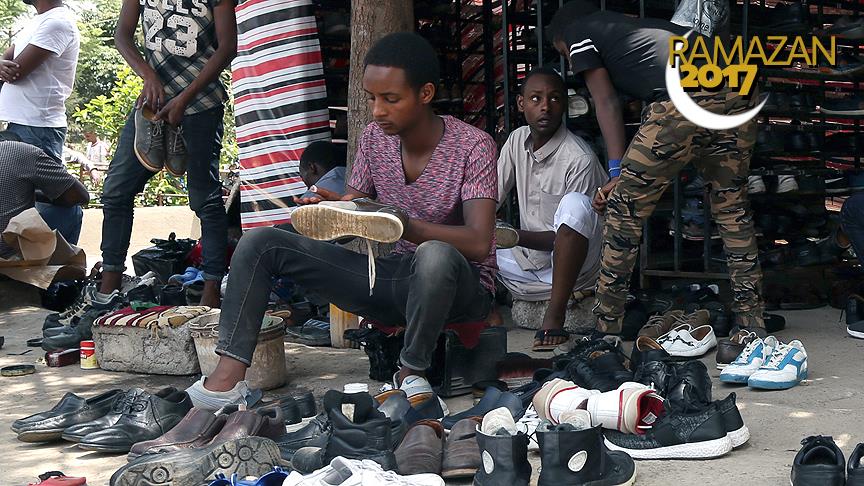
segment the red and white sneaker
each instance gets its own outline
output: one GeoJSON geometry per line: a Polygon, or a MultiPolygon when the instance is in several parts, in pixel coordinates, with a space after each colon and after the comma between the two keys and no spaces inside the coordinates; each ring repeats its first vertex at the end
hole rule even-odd
{"type": "Polygon", "coordinates": [[[587,403],[587,410],[591,414],[592,426],[600,425],[604,428],[631,434],[643,434],[650,430],[655,422],[665,413],[664,400],[655,390],[643,384],[632,382],[627,382],[620,385],[618,389],[589,397],[587,403]]]}

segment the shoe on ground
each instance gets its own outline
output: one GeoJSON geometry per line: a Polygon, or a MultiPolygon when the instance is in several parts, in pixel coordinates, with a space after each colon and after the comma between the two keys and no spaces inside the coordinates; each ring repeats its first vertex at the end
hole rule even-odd
{"type": "Polygon", "coordinates": [[[644,363],[655,361],[664,361],[670,358],[669,353],[655,340],[647,336],[640,336],[635,340],[631,354],[631,368],[635,370],[644,363]]]}
{"type": "Polygon", "coordinates": [[[864,444],[859,443],[855,448],[849,458],[847,469],[847,475],[846,486],[864,486],[864,464],[862,464],[862,457],[864,457],[864,444]]]}
{"type": "Polygon", "coordinates": [[[570,381],[557,378],[545,383],[539,392],[535,394],[532,402],[535,410],[541,419],[550,421],[553,425],[559,423],[561,414],[569,410],[580,409],[586,409],[589,397],[599,395],[600,391],[583,388],[570,381]]]}
{"type": "Polygon", "coordinates": [[[673,327],[684,323],[683,316],[684,314],[682,310],[673,310],[660,315],[656,315],[649,318],[647,322],[638,333],[638,336],[644,336],[649,337],[655,340],[668,333],[673,327]]]}
{"type": "Polygon", "coordinates": [[[649,432],[643,435],[626,434],[615,431],[605,431],[606,443],[609,449],[626,452],[634,459],[707,459],[723,456],[732,450],[732,443],[728,435],[722,413],[715,407],[706,407],[701,412],[689,413],[669,409],[666,414],[657,421],[649,432]]]}
{"type": "Polygon", "coordinates": [[[846,461],[843,453],[830,436],[811,436],[802,440],[802,447],[797,453],[792,464],[791,481],[791,486],[842,486],[846,484],[845,475],[846,461]]]}
{"type": "MultiPolygon", "coordinates": [[[[64,430],[61,436],[62,439],[70,442],[77,443],[89,434],[109,428],[118,422],[128,411],[130,406],[136,395],[138,389],[132,388],[116,396],[108,413],[94,420],[69,427],[64,430]]],[[[167,387],[154,394],[160,397],[166,397],[174,395],[178,390],[173,387],[167,387]]]]}
{"type": "Polygon", "coordinates": [[[95,321],[99,318],[124,306],[123,297],[115,290],[113,293],[108,295],[98,294],[92,299],[89,307],[73,327],[51,328],[44,330],[42,334],[51,334],[43,338],[41,346],[44,351],[57,351],[75,348],[79,347],[81,341],[93,339],[92,328],[95,321]]]}
{"type": "Polygon", "coordinates": [[[51,471],[38,475],[39,481],[38,483],[29,483],[29,486],[84,486],[87,482],[86,477],[70,477],[58,471],[51,471]]]}
{"type": "Polygon", "coordinates": [[[292,225],[300,234],[316,240],[329,241],[345,237],[353,236],[384,243],[396,242],[401,238],[408,221],[407,213],[398,208],[378,203],[365,197],[350,201],[323,201],[317,204],[305,205],[298,208],[291,215],[292,225]]]}
{"type": "Polygon", "coordinates": [[[687,413],[700,411],[712,404],[712,382],[705,364],[697,360],[691,360],[683,363],[674,363],[668,378],[661,388],[658,384],[655,388],[661,395],[666,397],[667,403],[673,409],[687,413]]]}
{"type": "Polygon", "coordinates": [[[441,424],[435,420],[423,420],[412,425],[395,451],[397,470],[401,475],[426,474],[440,474],[443,460],[443,452],[446,434],[441,424]]]}
{"type": "Polygon", "coordinates": [[[439,476],[430,474],[423,474],[407,476],[401,476],[392,471],[383,470],[379,464],[369,460],[355,460],[338,457],[332,460],[330,464],[305,476],[296,471],[292,471],[284,481],[281,486],[376,486],[386,484],[404,486],[444,486],[444,482],[439,476]]]}
{"type": "Polygon", "coordinates": [[[166,158],[165,133],[164,122],[151,120],[154,116],[153,112],[145,106],[134,111],[135,134],[133,147],[135,154],[140,163],[148,170],[155,173],[161,171],[164,166],[166,158]]]}
{"type": "Polygon", "coordinates": [[[80,424],[92,421],[109,413],[114,403],[122,393],[118,388],[87,399],[71,393],[66,393],[56,405],[47,411],[37,413],[13,422],[11,426],[12,430],[18,434],[18,440],[25,442],[40,442],[51,441],[59,439],[65,429],[80,424]]]}
{"type": "Polygon", "coordinates": [[[716,362],[716,367],[721,370],[727,365],[736,359],[750,342],[758,338],[766,338],[767,334],[766,330],[762,328],[750,327],[733,329],[729,339],[720,340],[717,345],[716,362]]]}
{"type": "Polygon", "coordinates": [[[49,314],[45,319],[43,323],[43,331],[51,328],[72,327],[89,308],[90,301],[93,295],[96,291],[96,282],[89,282],[82,290],[79,296],[71,306],[62,312],[49,314]]]}
{"type": "Polygon", "coordinates": [[[540,445],[541,465],[540,475],[538,485],[573,484],[588,484],[631,485],[635,482],[636,469],[632,458],[625,453],[610,451],[604,443],[603,432],[599,426],[582,430],[578,430],[569,424],[552,425],[544,422],[538,429],[538,438],[540,445]]]}
{"type": "Polygon", "coordinates": [[[799,187],[794,175],[790,175],[777,175],[778,183],[776,193],[786,193],[796,191],[800,188],[799,187]]]}
{"type": "Polygon", "coordinates": [[[135,443],[155,439],[163,435],[179,423],[192,407],[192,403],[187,394],[181,391],[175,391],[165,396],[158,394],[151,394],[139,388],[135,388],[130,391],[128,406],[115,424],[105,429],[88,434],[78,443],[78,447],[85,450],[105,452],[120,452],[127,453],[135,443]]]}
{"type": "Polygon", "coordinates": [[[856,322],[846,325],[847,333],[852,337],[858,339],[864,339],[864,320],[856,322]]]}
{"type": "Polygon", "coordinates": [[[331,425],[331,434],[324,450],[324,461],[328,462],[339,455],[349,459],[370,459],[380,464],[384,469],[395,470],[397,466],[393,450],[391,420],[374,407],[374,399],[366,393],[347,394],[334,390],[329,390],[323,398],[324,409],[331,425]],[[353,405],[352,417],[347,417],[343,411],[343,405],[353,405]]]}
{"type": "Polygon", "coordinates": [[[323,413],[313,418],[300,428],[287,433],[281,437],[275,440],[280,450],[283,459],[290,461],[298,450],[305,447],[312,447],[323,448],[326,444],[330,431],[330,424],[325,414],[323,413]]]}
{"type": "Polygon", "coordinates": [[[741,354],[731,363],[725,367],[720,374],[720,381],[726,383],[747,384],[749,379],[768,359],[772,354],[774,349],[778,344],[777,339],[771,336],[764,339],[758,338],[747,344],[741,354]]]}
{"type": "Polygon", "coordinates": [[[482,466],[474,476],[474,486],[494,486],[501,485],[528,486],[532,470],[527,458],[529,439],[527,435],[517,431],[517,427],[512,418],[509,411],[505,407],[493,411],[485,416],[476,437],[481,453],[482,466]]]}
{"type": "Polygon", "coordinates": [[[778,390],[791,388],[797,385],[808,376],[807,354],[802,343],[798,339],[786,344],[778,343],[770,357],[756,372],[751,375],[748,381],[748,386],[759,389],[778,390]]]}
{"type": "Polygon", "coordinates": [[[201,378],[186,389],[186,391],[195,407],[211,411],[217,411],[227,406],[236,405],[243,405],[250,407],[255,404],[251,401],[252,392],[248,387],[247,382],[243,381],[238,382],[231,390],[223,392],[219,392],[207,390],[204,385],[207,376],[202,376],[201,378]]]}
{"type": "Polygon", "coordinates": [[[845,317],[847,325],[864,320],[864,297],[853,293],[848,298],[845,307],[845,317]]]}
{"type": "Polygon", "coordinates": [[[600,426],[604,428],[631,434],[645,434],[652,426],[665,412],[663,398],[654,390],[640,383],[628,382],[623,384],[616,390],[590,396],[587,401],[587,410],[590,414],[592,426],[600,426]]]}
{"type": "Polygon", "coordinates": [[[689,324],[683,324],[665,335],[660,337],[657,341],[672,357],[682,357],[695,358],[700,357],[706,354],[718,344],[713,329],[710,325],[703,325],[692,329],[689,324]]]}
{"type": "Polygon", "coordinates": [[[234,474],[240,477],[251,476],[259,476],[270,471],[276,466],[286,466],[279,453],[279,449],[273,441],[262,437],[242,437],[196,449],[186,449],[165,454],[144,455],[122,467],[112,475],[109,486],[139,486],[145,484],[163,484],[175,486],[196,486],[220,473],[229,477],[234,474]]]}
{"type": "Polygon", "coordinates": [[[166,154],[164,162],[165,169],[172,175],[179,177],[183,176],[186,172],[187,168],[187,158],[188,156],[185,142],[183,136],[183,131],[182,126],[178,127],[174,127],[169,124],[165,124],[165,136],[166,154]]]}
{"type": "Polygon", "coordinates": [[[133,445],[127,457],[131,461],[142,455],[172,452],[182,449],[204,447],[224,428],[228,416],[224,414],[215,414],[209,411],[193,407],[177,425],[165,434],[158,438],[153,440],[138,442],[133,445]]]}
{"type": "Polygon", "coordinates": [[[512,393],[508,392],[503,392],[495,388],[488,388],[483,398],[473,407],[458,414],[448,416],[442,421],[442,425],[449,430],[459,421],[463,419],[475,416],[483,417],[488,413],[492,411],[503,407],[509,411],[513,420],[520,418],[524,412],[521,399],[512,393]]]}
{"type": "MultiPolygon", "coordinates": [[[[537,413],[532,403],[526,410],[523,416],[516,423],[517,432],[524,434],[529,438],[528,450],[536,451],[540,449],[536,439],[536,429],[541,424],[542,420],[537,413]]],[[[588,417],[588,422],[590,425],[590,414],[588,417]]]]}
{"type": "Polygon", "coordinates": [[[731,442],[733,448],[739,447],[747,442],[750,438],[750,434],[749,430],[745,424],[737,406],[735,393],[730,393],[725,399],[714,402],[714,405],[722,415],[726,427],[727,435],[731,442]]]}
{"type": "Polygon", "coordinates": [[[747,186],[749,194],[758,194],[765,193],[767,189],[763,180],[761,176],[749,176],[747,186]]]}
{"type": "Polygon", "coordinates": [[[502,221],[496,221],[495,230],[495,235],[496,247],[499,249],[506,249],[518,246],[519,241],[519,237],[518,233],[514,227],[502,221]]]}
{"type": "Polygon", "coordinates": [[[481,466],[481,456],[477,438],[478,430],[482,425],[481,417],[470,417],[462,420],[454,425],[450,431],[445,445],[441,476],[446,479],[468,478],[473,477],[481,466]]]}

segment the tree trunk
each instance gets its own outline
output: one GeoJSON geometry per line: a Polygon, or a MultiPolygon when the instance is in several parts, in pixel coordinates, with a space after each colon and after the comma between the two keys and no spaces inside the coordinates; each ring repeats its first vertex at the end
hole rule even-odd
{"type": "Polygon", "coordinates": [[[368,50],[377,40],[390,33],[414,30],[413,2],[405,0],[351,0],[351,42],[348,96],[348,149],[347,166],[350,173],[359,140],[365,127],[371,120],[371,116],[362,87],[363,61],[368,50]]]}

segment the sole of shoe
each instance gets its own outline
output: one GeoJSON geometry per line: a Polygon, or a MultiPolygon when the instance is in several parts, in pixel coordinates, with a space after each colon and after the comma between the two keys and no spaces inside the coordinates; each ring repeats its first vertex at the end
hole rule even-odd
{"type": "Polygon", "coordinates": [[[852,330],[847,327],[847,334],[854,338],[860,339],[864,339],[864,333],[852,330]]]}
{"type": "Polygon", "coordinates": [[[496,226],[495,233],[496,245],[498,249],[508,249],[517,246],[519,237],[517,232],[511,228],[497,228],[496,226]]]}
{"type": "Polygon", "coordinates": [[[457,469],[442,471],[441,476],[442,478],[447,479],[472,478],[477,473],[478,469],[474,468],[465,468],[461,469],[457,469]]]}
{"type": "Polygon", "coordinates": [[[801,379],[785,381],[780,381],[756,380],[752,379],[748,381],[748,385],[750,388],[767,390],[783,390],[792,388],[800,384],[801,379]]]}
{"type": "Polygon", "coordinates": [[[131,444],[124,446],[115,446],[96,444],[90,444],[83,442],[78,442],[77,445],[78,448],[83,450],[100,452],[117,453],[128,453],[132,445],[131,444]]]}
{"type": "Polygon", "coordinates": [[[299,207],[292,213],[291,218],[292,225],[300,234],[316,240],[328,241],[350,236],[360,237],[370,240],[385,243],[392,243],[398,241],[402,236],[404,230],[401,220],[394,215],[380,212],[370,212],[358,211],[339,207],[314,204],[299,207]]]}
{"type": "Polygon", "coordinates": [[[155,173],[162,171],[162,167],[152,163],[149,159],[138,150],[137,144],[133,142],[133,146],[134,152],[139,163],[149,171],[155,173]]]}
{"type": "Polygon", "coordinates": [[[17,437],[18,441],[30,443],[45,442],[60,440],[64,429],[50,429],[52,430],[28,431],[19,432],[17,437]]]}
{"type": "Polygon", "coordinates": [[[728,363],[718,363],[720,362],[716,363],[716,369],[719,370],[723,370],[730,364],[728,363]]]}
{"type": "Polygon", "coordinates": [[[744,424],[740,429],[733,431],[727,432],[727,436],[730,440],[733,448],[737,448],[749,441],[750,436],[750,432],[748,428],[744,424]]]}
{"type": "Polygon", "coordinates": [[[677,357],[682,358],[695,358],[702,357],[716,347],[716,344],[709,346],[702,346],[692,349],[684,351],[672,351],[666,350],[673,358],[677,357]]]}
{"type": "Polygon", "coordinates": [[[76,443],[76,444],[82,441],[84,437],[85,436],[72,435],[64,433],[61,436],[62,439],[69,442],[76,443]]]}
{"type": "Polygon", "coordinates": [[[176,177],[181,177],[185,175],[187,170],[184,166],[183,171],[177,171],[172,169],[170,165],[166,164],[165,163],[164,168],[164,169],[170,174],[176,177]]]}
{"type": "Polygon", "coordinates": [[[618,446],[612,443],[608,439],[604,439],[606,446],[611,450],[622,451],[628,454],[634,459],[708,459],[722,456],[730,452],[733,449],[731,440],[728,435],[721,438],[708,441],[682,444],[651,449],[629,449],[618,446]]]}
{"type": "Polygon", "coordinates": [[[110,481],[110,486],[199,486],[202,482],[202,478],[212,478],[218,473],[222,473],[229,477],[235,473],[239,476],[259,476],[272,470],[274,466],[285,466],[284,462],[281,458],[278,447],[271,440],[259,437],[247,437],[227,442],[211,448],[195,459],[193,465],[187,462],[180,464],[172,462],[170,455],[157,455],[160,460],[144,461],[138,464],[132,463],[118,470],[110,481]]]}
{"type": "Polygon", "coordinates": [[[734,384],[747,384],[749,380],[750,375],[741,375],[725,374],[721,374],[719,378],[721,382],[725,383],[734,384]]]}

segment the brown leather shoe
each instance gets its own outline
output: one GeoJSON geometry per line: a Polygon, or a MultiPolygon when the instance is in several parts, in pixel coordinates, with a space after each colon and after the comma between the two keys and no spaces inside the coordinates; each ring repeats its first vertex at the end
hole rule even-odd
{"type": "Polygon", "coordinates": [[[767,337],[767,333],[764,328],[750,327],[745,327],[732,334],[729,339],[725,339],[718,342],[716,358],[716,365],[717,369],[722,369],[737,358],[737,357],[750,342],[757,338],[763,338],[767,337]]]}
{"type": "Polygon", "coordinates": [[[482,417],[470,417],[457,422],[451,430],[445,445],[441,476],[446,479],[473,477],[481,465],[481,452],[476,437],[477,429],[482,423],[482,417]]]}
{"type": "Polygon", "coordinates": [[[277,406],[271,406],[250,410],[241,410],[235,411],[228,416],[223,429],[211,440],[210,445],[220,444],[231,440],[245,437],[256,436],[276,439],[286,434],[282,410],[277,406]]]}
{"type": "Polygon", "coordinates": [[[444,447],[445,443],[445,432],[441,423],[436,420],[425,419],[416,423],[409,429],[400,445],[395,451],[395,455],[399,473],[403,475],[409,475],[426,473],[441,474],[444,447]]]}
{"type": "Polygon", "coordinates": [[[210,442],[224,426],[227,418],[225,415],[216,415],[212,412],[197,408],[192,408],[177,425],[165,434],[157,439],[135,443],[127,456],[130,461],[141,455],[171,452],[182,449],[195,448],[203,446],[210,442]]]}
{"type": "Polygon", "coordinates": [[[292,225],[300,234],[316,240],[329,241],[351,236],[360,237],[373,241],[391,243],[399,240],[408,224],[408,216],[403,210],[365,198],[360,198],[350,201],[324,201],[318,204],[301,206],[291,214],[292,225]]]}

